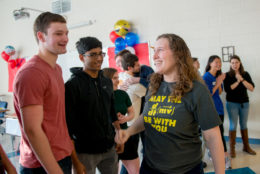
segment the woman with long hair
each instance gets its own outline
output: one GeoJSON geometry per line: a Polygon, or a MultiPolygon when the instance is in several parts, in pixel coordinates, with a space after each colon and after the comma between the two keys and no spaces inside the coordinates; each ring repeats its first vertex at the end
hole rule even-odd
{"type": "Polygon", "coordinates": [[[248,136],[248,131],[247,124],[249,108],[249,98],[247,93],[247,89],[252,92],[255,86],[248,72],[245,71],[240,59],[238,55],[233,55],[230,59],[230,70],[226,73],[226,77],[224,81],[224,88],[226,92],[226,106],[229,118],[229,132],[230,150],[230,154],[232,158],[236,157],[235,149],[236,139],[236,132],[238,117],[239,119],[240,127],[244,148],[243,146],[243,151],[244,151],[252,155],[256,155],[256,152],[249,147],[248,136]]]}
{"type": "MultiPolygon", "coordinates": [[[[115,98],[115,107],[121,129],[127,129],[128,125],[127,126],[127,122],[131,121],[134,117],[134,109],[131,102],[130,98],[126,92],[122,90],[118,89],[119,80],[119,76],[117,70],[113,68],[104,68],[103,71],[104,76],[112,80],[115,98]]],[[[120,154],[119,155],[119,159],[121,159],[123,164],[127,170],[128,174],[139,174],[140,165],[140,161],[138,155],[137,148],[138,150],[138,141],[139,137],[138,135],[134,135],[129,138],[129,139],[125,144],[124,152],[120,154]]]]}
{"type": "Polygon", "coordinates": [[[201,128],[204,136],[212,155],[216,174],[224,173],[224,152],[219,129],[219,125],[221,121],[218,116],[211,97],[206,87],[201,81],[201,79],[193,67],[191,55],[188,47],[182,38],[174,34],[163,34],[158,37],[155,44],[153,58],[156,69],[156,73],[153,74],[150,80],[149,88],[143,113],[128,129],[118,131],[115,138],[116,142],[121,143],[125,142],[129,137],[143,130],[145,131],[145,147],[146,151],[141,165],[140,174],[158,174],[183,173],[188,174],[199,173],[203,173],[201,146],[201,142],[199,134],[199,125],[201,128]]]}
{"type": "Polygon", "coordinates": [[[226,74],[222,73],[221,68],[222,65],[220,57],[216,55],[213,55],[209,57],[205,70],[205,74],[203,75],[203,79],[205,82],[211,94],[217,111],[222,123],[219,127],[220,127],[221,135],[224,148],[225,156],[225,163],[226,169],[230,169],[231,167],[231,163],[230,159],[228,155],[226,144],[224,137],[224,129],[223,125],[224,121],[224,109],[223,104],[221,100],[220,95],[222,93],[223,89],[223,82],[226,76],[226,74]]]}

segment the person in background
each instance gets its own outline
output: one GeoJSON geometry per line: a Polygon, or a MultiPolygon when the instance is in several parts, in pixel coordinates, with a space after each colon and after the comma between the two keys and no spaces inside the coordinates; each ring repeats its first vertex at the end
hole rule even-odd
{"type": "MultiPolygon", "coordinates": [[[[104,68],[103,71],[104,76],[111,79],[113,83],[113,86],[115,98],[115,105],[116,111],[120,125],[121,129],[127,129],[128,125],[127,126],[127,122],[132,120],[134,117],[134,109],[131,102],[130,98],[126,92],[122,90],[118,89],[119,79],[118,73],[116,69],[112,68],[104,68]]],[[[139,173],[140,165],[140,161],[138,156],[137,147],[135,143],[134,145],[135,139],[134,141],[135,137],[131,136],[125,144],[124,148],[124,152],[121,154],[119,154],[119,159],[122,160],[123,165],[125,166],[129,174],[137,174],[139,173]]]]}
{"type": "MultiPolygon", "coordinates": [[[[130,85],[136,85],[139,83],[145,87],[146,89],[148,88],[149,80],[150,77],[152,73],[154,73],[153,69],[150,67],[146,65],[141,65],[134,69],[136,70],[133,72],[133,76],[129,76],[123,83],[123,80],[121,80],[125,77],[122,77],[124,73],[124,72],[119,73],[119,79],[121,79],[119,83],[119,88],[123,90],[127,91],[130,85]]],[[[128,49],[127,51],[126,49],[121,51],[115,56],[116,66],[118,67],[123,71],[125,71],[122,65],[122,60],[124,57],[128,57],[128,55],[132,55],[132,54],[128,49]]],[[[145,143],[144,132],[140,132],[140,135],[143,146],[142,151],[142,153],[145,153],[144,145],[145,143]]],[[[141,99],[140,115],[142,113],[145,101],[145,97],[144,95],[141,99]]],[[[127,172],[124,167],[122,165],[121,174],[127,174],[127,172]]],[[[138,62],[140,65],[139,61],[138,62]]]]}
{"type": "Polygon", "coordinates": [[[198,58],[194,57],[192,57],[193,62],[193,66],[197,71],[200,76],[201,76],[201,75],[199,71],[200,67],[200,64],[198,58]]]}
{"type": "MultiPolygon", "coordinates": [[[[199,76],[201,76],[200,71],[199,73],[200,65],[198,58],[194,57],[192,57],[193,62],[193,66],[197,72],[199,76]]],[[[201,134],[202,148],[202,156],[204,159],[206,148],[206,146],[205,141],[201,133],[201,128],[200,130],[199,128],[200,135],[201,134]]],[[[207,166],[207,164],[204,160],[203,162],[203,168],[206,168],[207,166]]]]}
{"type": "Polygon", "coordinates": [[[83,64],[83,68],[79,68],[75,67],[70,69],[72,73],[71,78],[66,82],[65,87],[66,115],[69,133],[74,143],[78,158],[84,165],[88,174],[95,174],[96,168],[103,174],[117,174],[118,170],[118,156],[116,152],[117,149],[118,153],[123,152],[123,145],[117,144],[116,146],[114,139],[115,129],[120,129],[120,125],[115,111],[113,86],[112,81],[104,76],[101,70],[101,66],[105,55],[102,51],[102,44],[96,37],[84,37],[79,39],[76,44],[76,47],[79,54],[79,58],[83,64]]]}
{"type": "Polygon", "coordinates": [[[223,125],[224,121],[224,109],[223,104],[221,100],[220,95],[222,93],[223,87],[223,82],[225,78],[226,74],[222,73],[221,69],[222,63],[221,65],[221,60],[218,55],[213,55],[209,57],[208,62],[205,69],[205,74],[203,75],[203,79],[205,82],[211,94],[217,111],[222,123],[219,127],[220,127],[221,135],[224,148],[225,156],[225,161],[226,169],[231,169],[231,163],[227,150],[226,143],[224,137],[224,129],[223,125]]]}
{"type": "Polygon", "coordinates": [[[230,59],[230,70],[226,73],[226,77],[224,81],[224,88],[226,92],[226,106],[229,118],[229,132],[230,150],[230,154],[232,158],[236,157],[235,147],[236,141],[236,132],[238,117],[239,119],[240,127],[244,148],[243,146],[243,151],[244,151],[252,155],[256,155],[256,152],[253,150],[251,148],[248,141],[248,130],[247,126],[249,107],[249,98],[247,93],[247,89],[252,92],[255,86],[251,78],[249,73],[245,71],[239,56],[233,55],[230,59]]]}
{"type": "Polygon", "coordinates": [[[48,12],[44,12],[37,17],[34,24],[34,32],[39,48],[38,54],[33,57],[21,67],[16,76],[14,82],[14,107],[17,115],[21,130],[20,157],[20,174],[39,174],[43,173],[58,174],[70,174],[72,165],[71,157],[73,149],[73,145],[68,133],[65,116],[65,90],[61,67],[56,63],[58,55],[66,53],[66,48],[68,41],[68,31],[65,18],[61,15],[48,12]]]}
{"type": "Polygon", "coordinates": [[[128,83],[129,79],[133,78],[135,73],[139,72],[140,70],[140,64],[137,56],[133,54],[125,54],[122,58],[121,62],[123,67],[124,71],[119,78],[122,82],[128,86],[128,88],[126,91],[128,94],[130,98],[134,108],[135,114],[134,119],[128,124],[130,124],[139,117],[140,113],[141,105],[141,99],[146,93],[146,87],[139,83],[128,83]]]}
{"type": "Polygon", "coordinates": [[[211,151],[216,174],[224,174],[225,167],[224,164],[224,151],[219,128],[221,121],[218,116],[211,97],[206,87],[202,82],[192,65],[192,61],[189,49],[183,39],[174,34],[163,34],[158,37],[154,49],[154,54],[153,58],[156,68],[156,72],[150,78],[149,90],[146,96],[146,101],[143,113],[127,130],[119,130],[115,138],[118,143],[123,143],[131,136],[143,130],[145,131],[145,149],[144,158],[141,165],[140,174],[186,173],[187,174],[199,173],[203,174],[201,146],[201,141],[199,135],[199,126],[200,126],[208,146],[211,151]]]}
{"type": "MultiPolygon", "coordinates": [[[[134,71],[133,74],[134,76],[127,79],[124,84],[119,85],[119,88],[126,91],[130,85],[139,83],[142,84],[147,90],[148,88],[150,76],[154,73],[154,71],[150,66],[144,65],[140,65],[138,69],[135,69],[135,73],[134,71]]],[[[122,66],[122,61],[123,57],[128,57],[126,56],[131,55],[131,52],[128,50],[123,50],[119,52],[115,57],[117,63],[116,64],[120,69],[124,71],[124,69],[122,66]]],[[[142,113],[144,106],[145,101],[145,97],[142,97],[140,112],[140,114],[142,113]]],[[[143,146],[145,143],[144,132],[141,132],[140,135],[142,142],[143,146]]],[[[145,151],[144,147],[143,147],[143,153],[145,153],[145,151]]],[[[119,75],[119,79],[120,78],[120,74],[122,74],[121,72],[119,75]]]]}
{"type": "Polygon", "coordinates": [[[5,172],[5,171],[9,174],[17,174],[15,167],[13,165],[8,158],[1,145],[0,143],[0,174],[4,174],[5,172]]]}
{"type": "MultiPolygon", "coordinates": [[[[154,73],[153,69],[149,66],[145,65],[141,65],[140,64],[139,69],[137,69],[135,73],[134,71],[134,76],[128,79],[127,83],[126,83],[120,87],[124,90],[128,90],[126,89],[130,86],[129,85],[138,83],[142,84],[145,88],[147,88],[149,83],[149,78],[152,73],[154,73]]],[[[126,57],[128,54],[133,54],[128,50],[123,50],[119,52],[115,57],[116,62],[116,66],[120,68],[123,71],[125,71],[123,67],[122,66],[122,58],[125,54],[126,57]]],[[[121,74],[122,73],[119,73],[119,79],[121,74]]]]}

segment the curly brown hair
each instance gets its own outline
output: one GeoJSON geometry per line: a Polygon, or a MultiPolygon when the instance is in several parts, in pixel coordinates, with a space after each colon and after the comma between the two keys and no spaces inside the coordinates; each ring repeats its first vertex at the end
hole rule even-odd
{"type": "MultiPolygon", "coordinates": [[[[182,38],[177,35],[173,34],[163,34],[159,36],[158,35],[157,40],[164,38],[168,40],[170,49],[171,49],[174,55],[173,59],[176,59],[176,66],[178,74],[178,80],[174,86],[171,95],[173,99],[179,99],[186,93],[190,91],[193,87],[193,80],[197,80],[202,82],[201,78],[198,74],[193,67],[193,61],[191,57],[190,51],[185,42],[182,38]]],[[[151,95],[155,95],[159,88],[161,83],[163,80],[163,75],[158,73],[155,73],[151,76],[150,81],[149,90],[151,91],[151,95]]]]}

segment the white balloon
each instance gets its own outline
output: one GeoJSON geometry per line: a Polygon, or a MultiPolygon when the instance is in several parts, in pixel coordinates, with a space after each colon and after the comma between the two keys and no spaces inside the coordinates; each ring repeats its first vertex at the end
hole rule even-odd
{"type": "Polygon", "coordinates": [[[135,49],[133,47],[129,46],[125,48],[125,49],[129,51],[133,54],[135,54],[135,49]]]}

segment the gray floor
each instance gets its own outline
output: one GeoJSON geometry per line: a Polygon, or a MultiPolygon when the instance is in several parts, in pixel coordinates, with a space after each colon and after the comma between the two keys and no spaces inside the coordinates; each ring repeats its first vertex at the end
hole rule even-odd
{"type": "MultiPolygon", "coordinates": [[[[236,146],[236,158],[232,158],[231,165],[232,163],[232,168],[235,169],[239,168],[248,167],[252,170],[257,174],[260,174],[260,156],[259,158],[260,152],[260,145],[258,144],[252,144],[250,145],[252,149],[256,151],[257,155],[249,155],[249,154],[242,151],[243,145],[242,143],[237,143],[236,146]]],[[[206,162],[208,166],[206,167],[204,171],[206,172],[210,172],[214,171],[213,163],[212,162],[206,154],[204,160],[206,162]]],[[[229,146],[229,145],[227,141],[227,146],[229,146]]]]}
{"type": "MultiPolygon", "coordinates": [[[[242,151],[242,143],[237,143],[236,146],[237,157],[233,159],[232,160],[232,165],[233,169],[245,167],[249,167],[251,169],[256,173],[260,173],[260,156],[259,158],[260,152],[260,145],[258,144],[254,144],[250,146],[257,152],[257,155],[250,155],[242,151]]],[[[17,171],[19,171],[19,154],[17,154],[20,140],[20,137],[8,135],[9,134],[3,134],[4,129],[4,125],[3,123],[0,127],[0,141],[2,146],[5,151],[10,157],[10,159],[14,166],[16,167],[17,171]]],[[[213,165],[207,155],[205,155],[204,161],[209,165],[205,168],[205,172],[209,172],[214,171],[213,165]]],[[[140,150],[142,147],[140,142],[139,148],[139,152],[141,160],[142,160],[142,156],[140,152],[140,150]]],[[[98,170],[96,174],[99,174],[98,170]]],[[[228,143],[227,141],[227,145],[228,147],[228,143]]]]}

